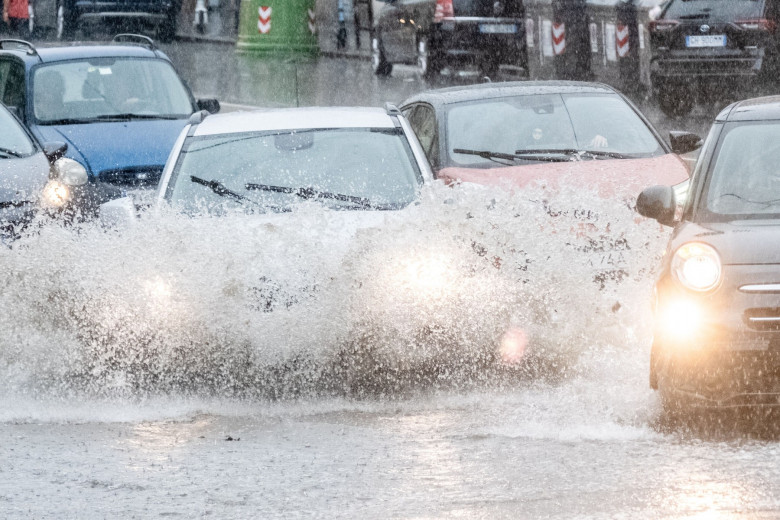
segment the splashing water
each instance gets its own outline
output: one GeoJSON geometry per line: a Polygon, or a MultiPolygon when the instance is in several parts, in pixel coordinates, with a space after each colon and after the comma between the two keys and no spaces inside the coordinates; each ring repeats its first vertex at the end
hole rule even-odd
{"type": "Polygon", "coordinates": [[[334,212],[306,202],[291,213],[269,216],[247,215],[194,218],[150,212],[137,225],[122,231],[107,231],[94,224],[74,228],[49,224],[0,252],[2,279],[0,327],[0,376],[5,382],[2,401],[21,395],[114,397],[127,398],[160,394],[229,396],[396,395],[417,387],[459,387],[533,380],[556,381],[572,376],[604,378],[604,354],[612,370],[640,370],[649,342],[649,306],[653,269],[667,237],[655,222],[638,221],[628,205],[600,199],[596,194],[565,190],[555,195],[531,190],[513,193],[466,185],[456,188],[426,187],[420,203],[400,212],[334,212]]]}

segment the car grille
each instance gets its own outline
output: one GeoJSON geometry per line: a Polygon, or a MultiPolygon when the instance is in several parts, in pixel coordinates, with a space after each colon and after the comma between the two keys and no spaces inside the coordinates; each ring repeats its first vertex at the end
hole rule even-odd
{"type": "Polygon", "coordinates": [[[744,320],[746,324],[750,329],[758,331],[780,331],[780,308],[752,308],[746,310],[743,315],[744,320]]]}
{"type": "Polygon", "coordinates": [[[115,185],[126,186],[153,186],[158,184],[162,174],[163,166],[146,166],[148,167],[130,168],[101,171],[98,177],[100,181],[115,185]]]}

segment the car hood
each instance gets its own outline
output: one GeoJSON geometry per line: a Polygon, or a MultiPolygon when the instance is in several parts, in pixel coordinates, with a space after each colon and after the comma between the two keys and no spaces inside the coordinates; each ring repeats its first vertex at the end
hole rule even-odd
{"type": "Polygon", "coordinates": [[[688,179],[689,171],[682,159],[675,154],[666,154],[658,157],[635,159],[586,160],[578,161],[554,162],[528,165],[499,167],[487,169],[449,167],[438,171],[438,177],[447,183],[468,182],[513,189],[536,185],[553,190],[562,185],[594,189],[603,197],[623,196],[635,199],[644,187],[656,184],[675,185],[688,179]]]}
{"type": "Polygon", "coordinates": [[[34,127],[40,142],[65,141],[68,145],[66,156],[82,163],[92,177],[105,170],[117,170],[149,166],[159,167],[163,166],[181,130],[187,122],[186,118],[179,120],[151,120],[120,122],[105,122],[85,124],[41,126],[34,127]]]}
{"type": "Polygon", "coordinates": [[[675,230],[670,249],[674,251],[685,242],[694,241],[702,241],[714,247],[718,252],[724,264],[780,264],[780,220],[757,220],[755,221],[737,221],[725,223],[710,223],[703,225],[687,222],[683,223],[675,230]]]}

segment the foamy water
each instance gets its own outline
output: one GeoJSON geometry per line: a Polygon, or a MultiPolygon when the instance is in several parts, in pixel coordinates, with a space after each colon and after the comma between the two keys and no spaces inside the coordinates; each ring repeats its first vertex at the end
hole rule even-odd
{"type": "Polygon", "coordinates": [[[313,203],[302,205],[292,213],[268,217],[252,215],[193,218],[150,212],[132,229],[106,231],[96,225],[72,228],[49,224],[0,253],[3,288],[0,297],[0,375],[6,383],[0,393],[6,419],[15,419],[13,403],[22,396],[35,402],[104,399],[132,402],[157,396],[192,398],[391,397],[434,388],[466,389],[577,379],[574,384],[636,382],[635,371],[644,371],[650,332],[649,303],[653,269],[667,237],[655,222],[638,222],[627,204],[607,202],[580,190],[551,195],[527,190],[520,195],[473,186],[454,189],[435,186],[425,190],[420,203],[403,211],[365,214],[376,222],[363,223],[359,214],[328,211],[313,203]],[[592,265],[618,253],[627,278],[600,284],[592,279],[605,268],[592,265]],[[507,331],[512,339],[506,353],[507,331]]]}

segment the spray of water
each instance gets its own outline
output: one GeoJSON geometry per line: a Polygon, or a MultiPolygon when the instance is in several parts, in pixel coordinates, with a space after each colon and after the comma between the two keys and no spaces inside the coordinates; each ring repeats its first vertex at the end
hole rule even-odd
{"type": "Polygon", "coordinates": [[[643,361],[649,336],[649,304],[653,269],[667,237],[657,224],[638,220],[628,205],[577,190],[549,193],[527,189],[517,193],[466,185],[456,188],[426,187],[420,203],[398,212],[332,212],[307,202],[291,213],[273,216],[245,215],[194,218],[151,212],[129,229],[107,231],[96,225],[69,227],[47,224],[1,252],[0,376],[5,382],[2,399],[9,401],[20,395],[137,398],[150,395],[291,397],[305,395],[395,395],[417,388],[504,384],[603,377],[607,358],[610,370],[635,370],[643,361]]]}

